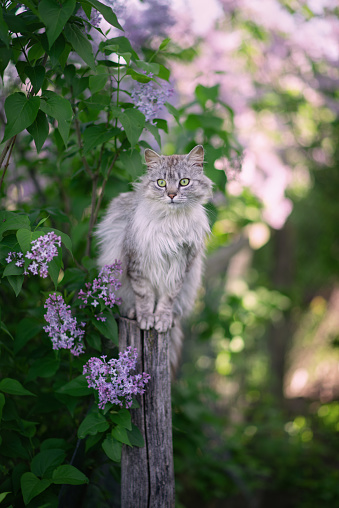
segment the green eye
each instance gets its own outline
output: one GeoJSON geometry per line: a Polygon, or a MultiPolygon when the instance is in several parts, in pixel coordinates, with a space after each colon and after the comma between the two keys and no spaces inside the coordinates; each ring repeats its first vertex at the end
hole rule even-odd
{"type": "Polygon", "coordinates": [[[157,181],[157,185],[160,187],[165,187],[166,185],[166,181],[162,179],[158,179],[157,181]]]}
{"type": "Polygon", "coordinates": [[[182,186],[187,186],[189,184],[190,180],[188,178],[184,178],[180,180],[179,184],[182,186]]]}

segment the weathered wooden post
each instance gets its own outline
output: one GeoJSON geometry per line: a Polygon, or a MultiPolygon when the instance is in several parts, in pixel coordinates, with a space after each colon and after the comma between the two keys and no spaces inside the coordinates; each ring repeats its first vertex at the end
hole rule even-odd
{"type": "Polygon", "coordinates": [[[132,422],[137,425],[143,435],[145,442],[145,447],[141,448],[123,446],[122,456],[121,503],[122,508],[174,508],[175,501],[172,435],[171,396],[171,379],[169,357],[169,334],[158,333],[153,329],[149,331],[141,331],[136,322],[125,318],[119,318],[119,350],[125,350],[129,345],[138,350],[138,372],[147,372],[152,377],[147,385],[145,394],[141,397],[140,408],[131,410],[132,422]]]}

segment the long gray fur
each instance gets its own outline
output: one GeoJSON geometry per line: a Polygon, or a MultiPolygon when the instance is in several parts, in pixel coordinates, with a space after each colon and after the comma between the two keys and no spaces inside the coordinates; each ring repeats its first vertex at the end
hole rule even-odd
{"type": "Polygon", "coordinates": [[[96,230],[99,247],[98,265],[112,264],[116,260],[121,260],[123,271],[121,278],[122,285],[118,295],[122,297],[121,314],[132,319],[136,317],[141,329],[149,329],[153,327],[161,333],[171,329],[171,364],[174,371],[178,366],[183,336],[180,326],[180,318],[188,315],[192,308],[201,279],[205,239],[210,230],[204,205],[211,195],[212,183],[203,173],[203,147],[199,144],[187,155],[162,156],[149,149],[145,149],[145,159],[148,170],[138,183],[134,183],[134,191],[121,194],[112,200],[106,214],[96,230]],[[181,186],[178,182],[184,178],[191,180],[187,186],[181,186]],[[166,187],[161,187],[156,183],[160,179],[166,180],[166,187]]]}

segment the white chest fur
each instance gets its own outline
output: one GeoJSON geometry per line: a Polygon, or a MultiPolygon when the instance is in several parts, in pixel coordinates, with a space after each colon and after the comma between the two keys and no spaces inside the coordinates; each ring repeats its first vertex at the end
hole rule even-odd
{"type": "Polygon", "coordinates": [[[166,288],[170,289],[181,281],[186,270],[189,254],[193,251],[200,253],[204,243],[204,239],[209,230],[208,222],[204,208],[200,205],[188,210],[183,208],[173,210],[155,209],[147,203],[143,202],[138,206],[131,225],[130,236],[134,249],[138,249],[138,256],[141,261],[141,267],[144,274],[155,288],[161,291],[166,288]]]}

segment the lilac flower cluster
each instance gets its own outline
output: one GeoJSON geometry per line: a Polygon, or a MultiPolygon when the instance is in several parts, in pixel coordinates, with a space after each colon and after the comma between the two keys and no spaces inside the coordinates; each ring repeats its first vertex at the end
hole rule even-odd
{"type": "Polygon", "coordinates": [[[126,351],[119,353],[119,358],[106,361],[105,355],[100,358],[93,357],[83,366],[83,373],[87,380],[89,387],[97,390],[99,400],[98,404],[99,408],[103,409],[107,403],[117,404],[122,407],[130,408],[132,404],[132,396],[145,393],[145,384],[150,380],[150,375],[144,372],[141,374],[131,375],[130,371],[135,369],[138,355],[136,349],[132,350],[129,346],[126,351]]]}
{"type": "MultiPolygon", "coordinates": [[[[79,306],[83,308],[87,305],[92,305],[95,309],[102,301],[106,307],[112,308],[116,304],[120,305],[121,301],[118,297],[117,299],[114,291],[119,289],[121,285],[120,281],[116,277],[117,275],[122,273],[121,262],[117,261],[111,265],[106,265],[101,269],[97,278],[91,283],[86,283],[85,285],[87,292],[81,289],[78,294],[78,298],[83,301],[84,305],[79,306]]],[[[94,316],[98,319],[105,322],[106,318],[98,314],[94,316]]]]}
{"type": "Polygon", "coordinates": [[[25,275],[29,275],[29,271],[34,275],[38,275],[43,278],[48,277],[48,267],[47,263],[51,261],[58,253],[57,247],[61,247],[61,237],[56,235],[54,232],[50,232],[45,235],[43,235],[31,242],[31,251],[26,252],[25,256],[20,252],[10,252],[5,260],[9,263],[16,259],[15,265],[19,267],[23,267],[25,263],[25,257],[31,260],[31,261],[24,273],[25,275]]]}
{"type": "MultiPolygon", "coordinates": [[[[159,110],[161,110],[166,101],[172,96],[174,92],[173,88],[162,89],[158,87],[151,81],[147,83],[137,83],[131,94],[131,98],[135,105],[145,116],[147,121],[154,123],[154,120],[158,115],[159,110]]],[[[153,74],[149,73],[147,77],[153,77],[153,74]]]]}
{"type": "MultiPolygon", "coordinates": [[[[50,295],[46,301],[44,307],[48,310],[44,317],[48,324],[44,329],[51,339],[54,350],[65,349],[69,349],[74,356],[78,356],[84,352],[84,345],[82,341],[82,338],[85,332],[78,327],[76,318],[71,315],[70,305],[66,305],[62,296],[55,293],[50,295]]],[[[79,326],[84,327],[85,323],[82,322],[79,326]]]]}

